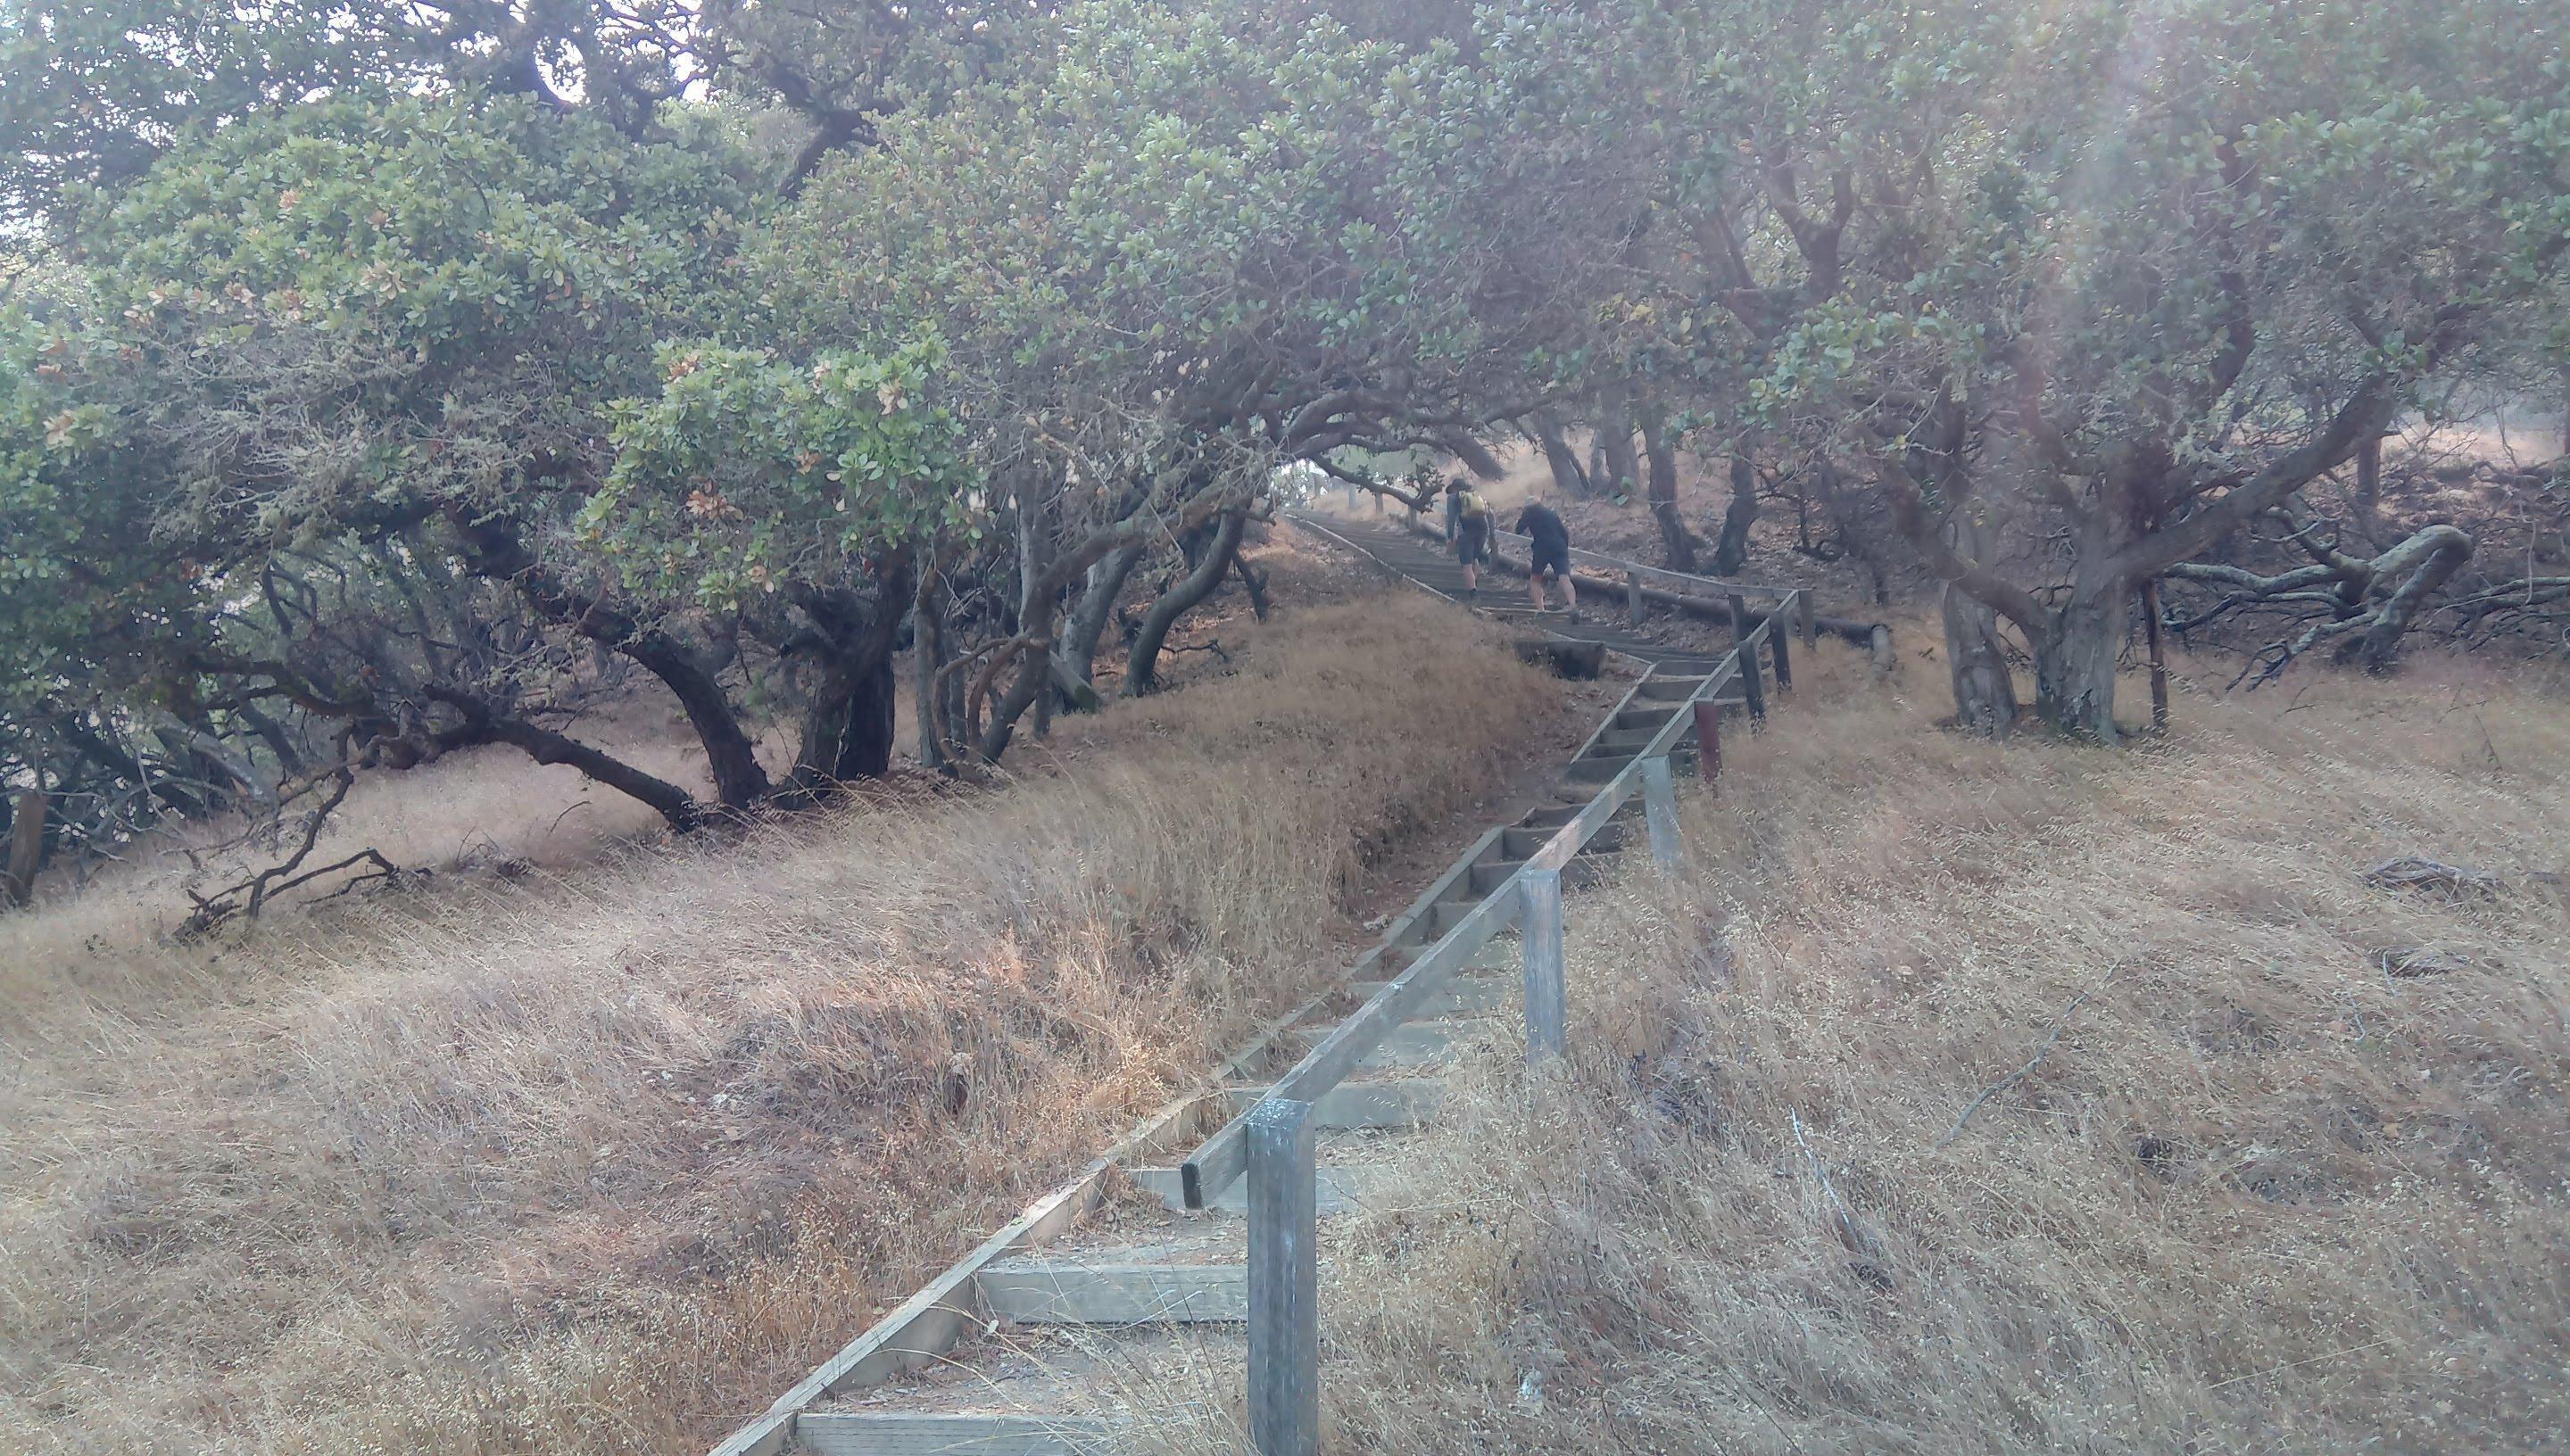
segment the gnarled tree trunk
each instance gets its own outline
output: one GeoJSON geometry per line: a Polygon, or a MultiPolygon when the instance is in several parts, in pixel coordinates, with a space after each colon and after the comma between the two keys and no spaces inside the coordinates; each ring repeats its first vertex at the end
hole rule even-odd
{"type": "Polygon", "coordinates": [[[2055,613],[2048,629],[2033,642],[2036,676],[2036,713],[2057,732],[2109,744],[2121,741],[2114,715],[2117,668],[2127,633],[2130,584],[2119,578],[2102,583],[2074,583],[2070,597],[2055,613]]]}
{"type": "Polygon", "coordinates": [[[1640,421],[1648,462],[1648,490],[1650,509],[1660,534],[1665,564],[1669,569],[1689,573],[1696,571],[1696,540],[1686,526],[1677,501],[1675,446],[1663,416],[1655,407],[1640,411],[1640,421]]]}
{"type": "Polygon", "coordinates": [[[1547,412],[1534,416],[1532,433],[1546,462],[1555,488],[1566,499],[1580,499],[1589,493],[1589,482],[1582,470],[1576,455],[1567,444],[1558,420],[1547,412]]]}
{"type": "Polygon", "coordinates": [[[889,771],[896,726],[896,673],[892,661],[904,613],[901,606],[911,594],[913,560],[904,553],[879,560],[871,601],[850,591],[810,597],[799,602],[821,633],[823,662],[803,715],[801,743],[791,778],[795,798],[807,802],[826,796],[840,784],[882,776],[889,771]]]}
{"type": "Polygon", "coordinates": [[[1628,496],[1641,490],[1643,485],[1640,465],[1633,446],[1633,425],[1624,395],[1619,388],[1601,396],[1593,443],[1602,469],[1591,473],[1592,484],[1602,483],[1602,488],[1612,495],[1628,496]]]}
{"type": "Polygon", "coordinates": [[[586,637],[609,646],[657,677],[679,702],[707,755],[719,805],[741,811],[768,797],[772,787],[733,705],[718,680],[683,642],[656,628],[645,627],[620,606],[577,589],[546,566],[506,522],[474,518],[460,510],[452,515],[467,565],[483,577],[513,583],[535,607],[586,637]]]}
{"type": "Polygon", "coordinates": [[[1142,622],[1129,655],[1121,694],[1132,697],[1157,689],[1156,663],[1168,633],[1179,617],[1210,595],[1230,568],[1231,557],[1240,545],[1246,522],[1247,510],[1235,508],[1221,515],[1214,540],[1192,569],[1153,601],[1142,622]]]}
{"type": "Polygon", "coordinates": [[[1055,649],[1058,681],[1065,705],[1076,711],[1094,711],[1101,703],[1093,685],[1093,667],[1096,648],[1129,575],[1145,553],[1146,544],[1138,541],[1118,548],[1086,569],[1082,594],[1066,619],[1060,642],[1055,649]]]}
{"type": "MultiPolygon", "coordinates": [[[[1942,619],[1957,725],[1994,738],[2010,734],[2019,715],[2019,704],[1993,608],[1949,582],[1941,588],[1942,619]]],[[[1944,527],[1954,551],[1972,560],[1984,559],[1987,548],[1986,531],[1967,508],[1955,512],[1944,527]]]]}
{"type": "Polygon", "coordinates": [[[46,823],[51,799],[41,787],[21,791],[16,800],[12,818],[4,827],[7,831],[6,858],[0,865],[0,906],[22,908],[32,903],[34,883],[44,861],[46,823]]]}
{"type": "Polygon", "coordinates": [[[1746,451],[1733,456],[1730,463],[1730,495],[1715,546],[1712,568],[1716,575],[1728,576],[1740,572],[1746,564],[1749,535],[1758,513],[1759,506],[1755,466],[1746,451]]]}

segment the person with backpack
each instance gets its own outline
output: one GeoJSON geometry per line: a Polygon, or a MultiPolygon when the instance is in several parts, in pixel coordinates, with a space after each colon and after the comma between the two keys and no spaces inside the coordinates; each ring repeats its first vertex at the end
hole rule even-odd
{"type": "Polygon", "coordinates": [[[1463,575],[1467,595],[1478,595],[1479,565],[1490,557],[1492,515],[1487,501],[1479,493],[1467,489],[1460,480],[1448,483],[1446,494],[1449,539],[1454,545],[1463,575]]]}
{"type": "Polygon", "coordinates": [[[1513,529],[1530,540],[1529,584],[1533,605],[1537,611],[1549,610],[1546,587],[1547,580],[1559,583],[1563,611],[1576,613],[1576,594],[1570,571],[1567,526],[1557,514],[1538,502],[1530,500],[1521,512],[1513,529]]]}

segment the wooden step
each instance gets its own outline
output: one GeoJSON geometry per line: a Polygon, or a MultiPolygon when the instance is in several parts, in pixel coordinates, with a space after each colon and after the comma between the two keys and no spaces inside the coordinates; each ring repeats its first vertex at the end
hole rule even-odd
{"type": "Polygon", "coordinates": [[[1703,674],[1692,676],[1649,677],[1636,685],[1634,698],[1655,701],[1682,701],[1693,696],[1703,683],[1703,674]]]}
{"type": "MultiPolygon", "coordinates": [[[[1479,972],[1494,972],[1514,976],[1521,968],[1521,952],[1509,931],[1479,948],[1458,976],[1458,980],[1479,972]]],[[[1386,969],[1394,971],[1406,970],[1428,948],[1425,942],[1398,947],[1386,956],[1386,969]]]]}
{"type": "MultiPolygon", "coordinates": [[[[1323,1130],[1367,1129],[1412,1130],[1432,1121],[1444,1097],[1443,1083],[1426,1077],[1344,1081],[1313,1103],[1312,1125],[1323,1130]]],[[[1455,1010],[1494,1010],[1512,1005],[1510,984],[1496,977],[1460,976],[1448,984],[1462,994],[1434,997],[1425,1015],[1440,1015],[1455,1010]]],[[[1224,1089],[1224,1120],[1237,1116],[1270,1090],[1263,1086],[1224,1089]]],[[[1357,982],[1355,988],[1369,998],[1384,987],[1384,982],[1357,982]]]]}
{"type": "MultiPolygon", "coordinates": [[[[1424,1018],[1463,1015],[1484,1015],[1516,1009],[1522,994],[1517,975],[1502,973],[1462,973],[1451,978],[1422,1004],[1419,1015],[1424,1018]]],[[[1379,1082],[1347,1085],[1416,1087],[1430,1089],[1425,1100],[1434,1107],[1436,1082],[1379,1082]]],[[[1353,983],[1352,990],[1368,999],[1386,987],[1389,981],[1362,981],[1353,983]]]]}
{"type": "Polygon", "coordinates": [[[1576,680],[1594,679],[1602,672],[1605,648],[1597,643],[1555,641],[1548,639],[1519,639],[1511,645],[1520,659],[1535,665],[1544,666],[1556,676],[1576,680]]]}
{"type": "MultiPolygon", "coordinates": [[[[1384,1068],[1417,1066],[1441,1060],[1450,1051],[1458,1028],[1453,1023],[1412,1020],[1394,1028],[1357,1064],[1361,1067],[1384,1068]]],[[[1313,1044],[1337,1029],[1336,1024],[1293,1028],[1288,1034],[1296,1044],[1288,1054],[1296,1061],[1313,1044]]]]}
{"type": "Polygon", "coordinates": [[[918,1414],[832,1411],[803,1413],[794,1419],[795,1449],[817,1456],[1087,1456],[1108,1450],[1108,1423],[1090,1418],[966,1414],[918,1414]]]}
{"type": "MultiPolygon", "coordinates": [[[[1664,725],[1672,714],[1688,708],[1684,702],[1670,702],[1663,705],[1623,710],[1617,714],[1609,727],[1609,732],[1650,731],[1664,725]]],[[[1711,700],[1720,706],[1726,719],[1745,708],[1745,699],[1727,689],[1711,700]]]]}
{"type": "MultiPolygon", "coordinates": [[[[1506,859],[1520,862],[1536,853],[1558,830],[1551,828],[1531,829],[1511,828],[1503,831],[1498,844],[1506,859]]],[[[1582,854],[1613,855],[1626,847],[1626,826],[1618,821],[1611,821],[1588,842],[1582,854]]],[[[1595,790],[1591,787],[1579,796],[1583,805],[1595,790]]]]}
{"type": "Polygon", "coordinates": [[[1574,784],[1602,784],[1611,780],[1634,760],[1631,754],[1601,754],[1593,752],[1572,761],[1567,767],[1564,776],[1567,781],[1574,784]]]}
{"type": "MultiPolygon", "coordinates": [[[[1469,873],[1471,888],[1476,895],[1486,896],[1499,889],[1523,864],[1522,859],[1476,865],[1469,873]]],[[[1562,871],[1562,885],[1566,888],[1588,888],[1600,882],[1602,852],[1594,851],[1593,840],[1591,849],[1574,858],[1562,871]]],[[[1543,831],[1547,838],[1558,831],[1543,831]]]]}
{"type": "Polygon", "coordinates": [[[1241,1321],[1248,1311],[1245,1265],[1185,1265],[1107,1259],[1059,1262],[1035,1258],[994,1263],[975,1275],[976,1289],[988,1314],[1022,1323],[1101,1325],[1241,1321]]]}
{"type": "MultiPolygon", "coordinates": [[[[1399,1169],[1387,1165],[1365,1164],[1339,1166],[1321,1165],[1316,1180],[1317,1214],[1325,1217],[1351,1211],[1380,1198],[1400,1181],[1399,1169]]],[[[1137,1187],[1162,1200],[1172,1210],[1184,1210],[1183,1191],[1179,1169],[1172,1167],[1129,1167],[1123,1172],[1137,1187]]],[[[1246,1210],[1247,1178],[1235,1178],[1207,1204],[1205,1212],[1238,1214],[1246,1210]]]]}

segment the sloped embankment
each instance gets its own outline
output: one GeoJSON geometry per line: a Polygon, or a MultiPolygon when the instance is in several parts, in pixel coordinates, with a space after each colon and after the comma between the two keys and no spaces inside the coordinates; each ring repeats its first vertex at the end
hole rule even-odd
{"type": "Polygon", "coordinates": [[[1780,732],[1729,741],[1724,793],[1689,805],[1692,876],[1672,887],[1634,877],[1572,909],[1573,1089],[1526,1104],[1510,1047],[1495,1048],[1477,1095],[1452,1096],[1416,1188],[1336,1249],[1324,1301],[1326,1399],[1347,1450],[2528,1450],[2559,1442],[2570,1315],[2569,926],[2560,897],[2570,830],[2570,725],[2555,699],[2421,665],[2397,683],[2313,678],[2296,698],[2182,702],[2172,742],[2118,754],[2036,741],[1997,746],[1935,731],[1927,706],[1830,683],[1780,732]],[[2493,898],[2378,888],[2364,872],[2406,854],[2495,873],[2493,898]]]}
{"type": "Polygon", "coordinates": [[[1113,1136],[1176,1080],[1331,968],[1365,868],[1490,788],[1494,763],[1558,725],[1561,685],[1519,666],[1470,619],[1403,594],[1289,614],[1225,677],[1065,726],[1063,767],[1007,789],[877,805],[722,851],[682,851],[481,897],[283,919],[214,962],[159,952],[8,966],[0,1125],[0,1444],[26,1451],[678,1451],[704,1444],[1113,1136]]]}

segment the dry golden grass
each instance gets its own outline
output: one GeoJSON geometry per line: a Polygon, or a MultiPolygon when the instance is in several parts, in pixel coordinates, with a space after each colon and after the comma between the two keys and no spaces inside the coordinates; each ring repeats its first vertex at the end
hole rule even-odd
{"type": "Polygon", "coordinates": [[[1559,711],[1559,684],[1472,644],[1477,627],[1404,596],[1293,613],[1259,639],[1234,675],[1066,726],[1063,767],[1005,790],[882,803],[725,849],[682,848],[512,885],[283,915],[225,950],[172,950],[139,935],[130,913],[69,902],[0,930],[0,1450],[62,1452],[670,1452],[702,1447],[1115,1135],[1251,1024],[1335,966],[1366,864],[1483,791],[1497,753],[1559,711]]]}
{"type": "Polygon", "coordinates": [[[2391,683],[2310,673],[2251,699],[2183,693],[2171,738],[2123,754],[2032,740],[2001,747],[1935,731],[1942,682],[1868,690],[1845,654],[1825,649],[1771,734],[1731,740],[1725,792],[1687,805],[1693,871],[1666,883],[1644,871],[1571,907],[1573,1060],[1567,1088],[1534,1092],[1503,1044],[1467,1072],[1454,1114],[1426,1140],[1412,1197],[1334,1242],[1323,1305],[1326,1398],[1342,1451],[2557,1451],[2570,1438],[2569,932],[2557,874],[2570,869],[2570,718],[2558,696],[2430,660],[2391,683]],[[2497,873],[2497,898],[2456,902],[2366,887],[2364,869],[2409,853],[2497,873]],[[2386,976],[2380,953],[2426,945],[2469,963],[2440,976],[2386,976]]]}

